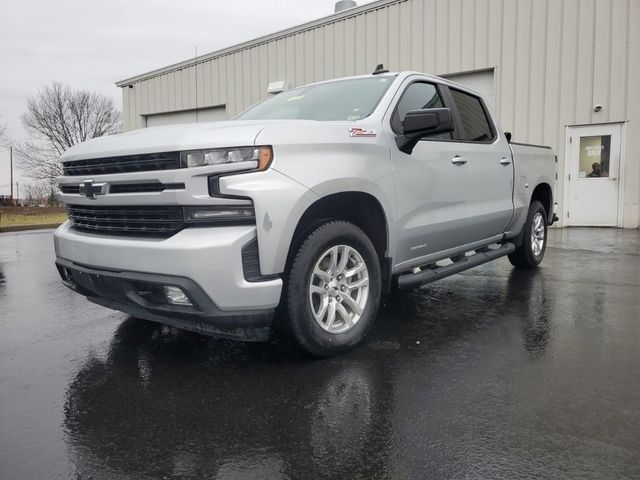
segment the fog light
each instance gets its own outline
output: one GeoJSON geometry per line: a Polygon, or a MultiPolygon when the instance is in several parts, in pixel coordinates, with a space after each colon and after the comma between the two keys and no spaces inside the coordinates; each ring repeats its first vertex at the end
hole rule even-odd
{"type": "Polygon", "coordinates": [[[255,221],[255,212],[253,206],[211,206],[185,207],[185,221],[190,222],[215,223],[251,222],[255,221]]]}
{"type": "Polygon", "coordinates": [[[183,290],[178,287],[170,286],[164,286],[165,295],[169,304],[178,305],[188,306],[192,306],[191,302],[183,290]]]}

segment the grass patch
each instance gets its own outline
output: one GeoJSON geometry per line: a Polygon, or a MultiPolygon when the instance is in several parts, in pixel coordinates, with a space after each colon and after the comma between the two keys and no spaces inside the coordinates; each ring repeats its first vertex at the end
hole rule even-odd
{"type": "Polygon", "coordinates": [[[62,224],[67,219],[67,215],[64,213],[52,213],[32,214],[10,213],[2,212],[0,215],[0,227],[31,225],[62,224]]]}

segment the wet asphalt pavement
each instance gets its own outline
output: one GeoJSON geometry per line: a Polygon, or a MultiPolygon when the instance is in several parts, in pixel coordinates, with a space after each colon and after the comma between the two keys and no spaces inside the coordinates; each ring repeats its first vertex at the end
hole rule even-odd
{"type": "Polygon", "coordinates": [[[553,230],[546,258],[538,272],[515,272],[505,258],[418,290],[399,294],[387,301],[366,344],[349,354],[330,360],[308,360],[277,344],[244,344],[218,340],[156,326],[92,304],[62,286],[54,269],[51,231],[0,235],[0,479],[263,478],[267,479],[364,478],[594,478],[640,478],[640,232],[598,229],[553,230]]]}

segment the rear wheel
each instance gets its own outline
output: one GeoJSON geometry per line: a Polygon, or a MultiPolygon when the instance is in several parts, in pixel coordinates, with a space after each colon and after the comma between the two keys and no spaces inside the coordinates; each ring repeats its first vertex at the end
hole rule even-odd
{"type": "Polygon", "coordinates": [[[309,353],[316,356],[329,356],[346,350],[358,344],[364,337],[375,319],[380,299],[381,283],[380,264],[375,248],[365,233],[355,225],[344,221],[330,221],[315,228],[301,244],[289,271],[286,286],[287,317],[288,329],[298,344],[309,353]]]}
{"type": "Polygon", "coordinates": [[[523,230],[522,244],[511,254],[508,257],[511,264],[517,268],[524,269],[536,268],[541,262],[545,254],[547,242],[547,232],[548,228],[547,221],[547,214],[542,204],[538,200],[531,202],[523,230]]]}

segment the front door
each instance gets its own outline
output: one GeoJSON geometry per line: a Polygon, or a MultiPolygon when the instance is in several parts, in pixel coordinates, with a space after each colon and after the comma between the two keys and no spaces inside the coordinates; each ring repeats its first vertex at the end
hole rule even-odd
{"type": "Polygon", "coordinates": [[[398,242],[396,255],[397,265],[419,261],[423,257],[469,243],[469,210],[468,197],[471,186],[468,159],[468,147],[466,143],[453,141],[450,133],[425,136],[415,147],[410,156],[397,148],[395,138],[402,130],[402,122],[407,111],[425,108],[445,107],[440,89],[430,82],[410,79],[390,117],[388,134],[391,146],[397,211],[398,242]]]}
{"type": "Polygon", "coordinates": [[[567,224],[575,226],[618,226],[618,208],[620,180],[621,124],[608,124],[588,126],[568,127],[569,140],[567,154],[567,160],[569,167],[569,173],[567,177],[568,207],[567,224]]]}

